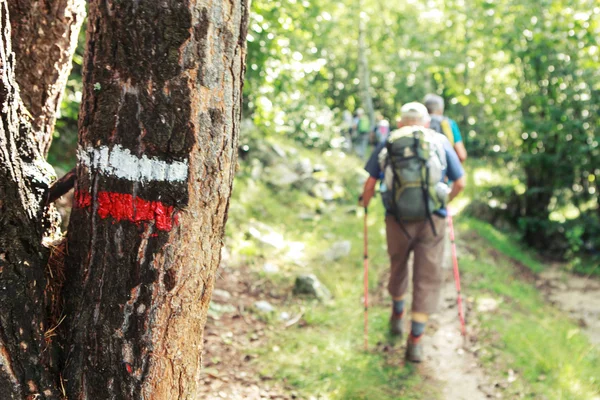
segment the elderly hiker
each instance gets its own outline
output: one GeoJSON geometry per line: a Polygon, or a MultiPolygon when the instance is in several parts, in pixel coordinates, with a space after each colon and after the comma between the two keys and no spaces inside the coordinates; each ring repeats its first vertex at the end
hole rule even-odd
{"type": "Polygon", "coordinates": [[[369,118],[361,107],[356,110],[356,116],[354,120],[354,129],[355,135],[354,145],[357,155],[362,159],[364,159],[367,153],[368,144],[369,138],[369,134],[371,130],[371,123],[369,118]]]}
{"type": "Polygon", "coordinates": [[[423,358],[421,339],[430,314],[436,311],[443,281],[442,259],[444,252],[446,229],[446,205],[464,189],[465,183],[464,171],[456,154],[446,137],[427,128],[430,118],[425,105],[414,101],[401,107],[401,118],[398,129],[390,133],[387,141],[376,148],[365,167],[370,176],[365,184],[362,198],[363,204],[366,208],[374,194],[377,180],[381,179],[381,195],[386,211],[386,231],[388,251],[391,263],[391,273],[388,289],[393,301],[390,322],[391,334],[402,337],[405,299],[409,281],[408,262],[410,252],[414,252],[411,328],[407,343],[406,357],[409,361],[420,362],[423,358]],[[455,181],[451,189],[444,182],[448,179],[455,181]]]}
{"type": "Polygon", "coordinates": [[[448,117],[444,116],[444,109],[445,105],[444,100],[441,96],[434,94],[427,94],[424,99],[424,103],[430,115],[430,129],[434,130],[445,135],[453,146],[456,153],[461,162],[464,162],[467,158],[467,152],[458,126],[456,122],[448,117]]]}

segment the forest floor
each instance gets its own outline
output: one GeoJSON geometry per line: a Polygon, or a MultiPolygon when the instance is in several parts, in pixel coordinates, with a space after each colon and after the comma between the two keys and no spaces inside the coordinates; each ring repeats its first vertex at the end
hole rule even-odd
{"type": "MultiPolygon", "coordinates": [[[[390,307],[385,288],[388,272],[381,207],[377,204],[369,214],[370,268],[369,351],[363,349],[362,268],[362,210],[351,203],[358,193],[350,192],[336,199],[323,201],[303,189],[282,190],[257,179],[250,179],[250,171],[242,171],[232,201],[225,257],[217,279],[205,335],[202,398],[211,399],[491,399],[600,399],[600,353],[597,349],[600,319],[600,282],[596,279],[571,275],[558,265],[546,265],[510,236],[488,224],[461,214],[456,216],[457,241],[468,324],[468,339],[460,335],[453,276],[449,267],[439,312],[430,319],[424,340],[426,360],[418,365],[404,363],[404,341],[395,342],[386,334],[390,307]],[[334,298],[323,302],[293,295],[294,279],[301,273],[314,273],[331,292],[334,298]]],[[[357,162],[331,152],[310,161],[321,164],[318,179],[329,186],[358,187],[352,171],[357,162]],[[327,170],[350,171],[344,177],[334,178],[327,170]]],[[[301,152],[297,157],[313,155],[301,152]]]]}
{"type": "MultiPolygon", "coordinates": [[[[279,330],[306,325],[299,314],[284,322],[264,319],[252,310],[255,302],[266,299],[276,307],[283,303],[281,296],[270,296],[267,282],[256,281],[256,275],[246,268],[232,268],[224,265],[217,280],[215,301],[218,311],[211,314],[206,328],[202,395],[207,399],[288,399],[305,398],[292,386],[275,378],[275,373],[261,368],[261,348],[270,347],[269,338],[279,330]]],[[[495,398],[518,398],[522,396],[507,392],[507,388],[516,378],[515,371],[509,372],[504,381],[487,371],[494,370],[494,364],[485,363],[477,356],[482,347],[491,345],[479,336],[478,314],[494,312],[498,304],[494,299],[487,297],[479,298],[476,304],[472,298],[467,298],[465,304],[470,319],[467,339],[461,335],[457,317],[456,294],[452,273],[448,268],[439,312],[432,317],[427,334],[422,341],[427,350],[425,361],[416,367],[416,372],[423,378],[419,386],[429,388],[422,392],[425,398],[433,398],[459,400],[475,400],[495,398]]],[[[599,344],[600,309],[596,301],[600,296],[600,282],[596,279],[569,274],[556,265],[537,276],[526,270],[522,272],[521,280],[534,281],[546,300],[555,307],[567,313],[576,322],[595,345],[599,344]]],[[[371,344],[371,351],[385,354],[386,363],[404,368],[403,345],[387,340],[371,344]]],[[[384,293],[388,274],[382,274],[379,289],[372,300],[374,306],[386,306],[388,301],[384,293]]]]}

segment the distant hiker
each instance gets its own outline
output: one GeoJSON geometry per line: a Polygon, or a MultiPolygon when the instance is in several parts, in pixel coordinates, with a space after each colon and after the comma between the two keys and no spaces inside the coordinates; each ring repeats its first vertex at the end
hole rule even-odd
{"type": "Polygon", "coordinates": [[[390,328],[393,335],[402,336],[405,298],[409,282],[408,261],[410,252],[414,252],[412,314],[412,323],[407,345],[406,359],[419,363],[423,358],[421,339],[430,314],[436,311],[443,281],[442,258],[444,251],[446,228],[446,205],[465,188],[464,170],[448,139],[428,128],[430,117],[424,104],[413,102],[404,105],[401,109],[401,118],[398,129],[390,133],[387,141],[379,145],[372,154],[365,167],[370,176],[365,184],[362,198],[365,208],[373,197],[377,180],[381,178],[381,193],[386,212],[386,231],[388,251],[391,263],[391,273],[388,289],[393,301],[390,328]],[[444,182],[446,178],[455,181],[451,189],[444,182]]]}
{"type": "Polygon", "coordinates": [[[370,120],[361,107],[356,110],[356,114],[354,128],[355,131],[354,146],[359,157],[364,158],[366,154],[368,145],[369,134],[371,130],[370,120]]]}
{"type": "Polygon", "coordinates": [[[374,143],[376,146],[386,141],[390,132],[390,127],[389,123],[390,122],[385,119],[380,119],[382,120],[379,120],[375,128],[374,129],[374,143]]]}
{"type": "Polygon", "coordinates": [[[343,119],[342,128],[342,136],[346,139],[346,143],[349,149],[352,145],[353,129],[353,118],[352,114],[349,110],[345,110],[342,115],[343,119]]]}
{"type": "Polygon", "coordinates": [[[465,148],[461,133],[456,122],[448,117],[444,116],[444,109],[445,105],[442,97],[435,94],[427,94],[424,99],[424,103],[431,117],[430,129],[434,130],[445,135],[453,146],[461,162],[464,162],[467,158],[467,152],[465,148]]]}

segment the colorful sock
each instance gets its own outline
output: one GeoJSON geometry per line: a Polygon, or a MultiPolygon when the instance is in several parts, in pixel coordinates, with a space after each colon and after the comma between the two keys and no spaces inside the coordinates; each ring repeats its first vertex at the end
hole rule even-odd
{"type": "Polygon", "coordinates": [[[404,300],[393,300],[393,310],[394,316],[398,317],[398,318],[402,316],[404,311],[404,300]]]}
{"type": "Polygon", "coordinates": [[[411,331],[410,335],[413,342],[417,342],[420,339],[424,332],[426,323],[418,322],[413,320],[411,323],[411,331]]]}

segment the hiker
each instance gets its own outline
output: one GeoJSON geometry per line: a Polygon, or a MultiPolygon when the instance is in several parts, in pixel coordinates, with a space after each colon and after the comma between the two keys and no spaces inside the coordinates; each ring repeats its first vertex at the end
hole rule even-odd
{"type": "Polygon", "coordinates": [[[444,100],[441,96],[434,94],[427,94],[424,99],[424,103],[431,117],[430,128],[445,135],[453,146],[456,153],[461,162],[464,162],[467,158],[467,153],[460,130],[456,122],[450,118],[444,116],[444,100]]]}
{"type": "Polygon", "coordinates": [[[406,358],[413,362],[420,362],[423,358],[421,339],[430,314],[436,311],[443,281],[442,258],[444,252],[446,229],[446,205],[464,189],[466,182],[461,164],[449,141],[443,136],[429,129],[430,118],[425,105],[414,101],[401,107],[401,118],[398,124],[399,129],[391,132],[387,141],[376,148],[365,167],[370,176],[364,186],[362,198],[363,206],[367,207],[374,194],[377,180],[381,179],[381,194],[386,212],[386,231],[388,251],[391,263],[391,273],[388,290],[392,298],[392,311],[390,321],[391,335],[402,337],[405,299],[409,280],[408,261],[410,252],[414,252],[413,275],[412,318],[410,333],[407,341],[406,358]],[[451,189],[444,182],[447,178],[455,182],[451,189]]]}
{"type": "Polygon", "coordinates": [[[354,130],[355,134],[354,141],[354,145],[357,154],[361,159],[365,158],[367,151],[369,137],[369,133],[371,129],[369,118],[361,107],[356,110],[356,114],[354,122],[354,130]]]}
{"type": "Polygon", "coordinates": [[[387,120],[382,118],[378,122],[373,132],[374,136],[373,144],[376,146],[380,144],[380,143],[384,143],[387,139],[390,131],[390,126],[387,120]]]}
{"type": "Polygon", "coordinates": [[[353,128],[354,122],[352,113],[348,110],[344,110],[342,116],[343,120],[342,127],[342,135],[345,139],[346,147],[350,150],[352,146],[353,128]]]}

